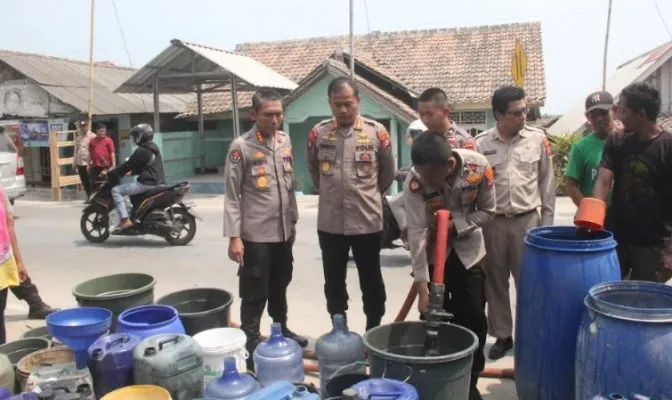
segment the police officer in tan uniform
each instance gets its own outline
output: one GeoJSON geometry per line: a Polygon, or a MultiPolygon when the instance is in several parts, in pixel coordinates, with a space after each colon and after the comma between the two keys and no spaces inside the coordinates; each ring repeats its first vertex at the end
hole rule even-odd
{"type": "Polygon", "coordinates": [[[359,94],[356,84],[347,78],[337,78],[329,84],[328,91],[329,102],[334,118],[320,122],[310,131],[307,147],[307,162],[314,186],[319,190],[318,235],[322,253],[327,309],[330,314],[344,314],[348,307],[349,296],[346,288],[346,275],[349,252],[351,248],[357,267],[364,306],[367,330],[379,325],[385,312],[386,293],[380,263],[380,255],[383,225],[382,216],[382,193],[388,190],[393,181],[395,168],[390,136],[387,131],[379,122],[358,115],[359,94]]]}
{"type": "Polygon", "coordinates": [[[525,125],[527,110],[524,89],[511,86],[504,86],[494,92],[492,99],[492,108],[497,122],[495,127],[476,136],[478,151],[487,158],[494,171],[497,198],[495,218],[484,227],[487,255],[485,265],[489,331],[497,340],[488,353],[491,360],[502,358],[513,346],[512,333],[512,317],[509,294],[509,281],[511,274],[517,286],[519,266],[524,249],[524,238],[528,230],[540,225],[553,225],[555,203],[555,187],[550,143],[543,132],[525,125]]]}
{"type": "MultiPolygon", "coordinates": [[[[269,315],[274,321],[282,324],[283,335],[295,340],[304,348],[308,343],[307,339],[292,332],[287,326],[287,303],[286,290],[292,278],[293,262],[292,248],[296,232],[295,228],[298,218],[297,206],[294,191],[294,171],[292,147],[289,135],[279,130],[283,119],[282,96],[272,91],[260,90],[253,97],[253,117],[257,123],[252,129],[234,140],[229,148],[225,170],[224,236],[230,238],[228,253],[230,258],[239,264],[239,293],[241,300],[241,328],[247,336],[247,349],[251,355],[260,341],[260,321],[267,302],[269,315]]],[[[248,357],[248,370],[253,368],[252,357],[248,357]]]]}
{"type": "Polygon", "coordinates": [[[418,109],[422,122],[430,131],[443,133],[452,147],[465,149],[476,150],[476,145],[475,141],[469,133],[453,122],[450,118],[451,108],[446,94],[441,88],[430,88],[422,92],[418,99],[418,109]]]}
{"type": "Polygon", "coordinates": [[[446,294],[444,300],[444,309],[454,315],[456,323],[473,331],[479,337],[479,346],[474,356],[471,381],[470,400],[481,399],[476,386],[479,373],[484,369],[485,363],[484,347],[487,334],[487,322],[485,312],[484,273],[480,264],[486,253],[482,229],[483,224],[492,219],[495,211],[495,193],[493,172],[485,157],[475,151],[463,149],[453,150],[446,137],[439,133],[427,131],[414,140],[411,152],[413,167],[405,184],[404,193],[408,233],[414,277],[419,295],[418,307],[422,313],[426,311],[429,298],[428,282],[431,278],[436,233],[435,214],[438,209],[450,210],[452,218],[449,222],[448,256],[445,265],[445,276],[446,294]]]}

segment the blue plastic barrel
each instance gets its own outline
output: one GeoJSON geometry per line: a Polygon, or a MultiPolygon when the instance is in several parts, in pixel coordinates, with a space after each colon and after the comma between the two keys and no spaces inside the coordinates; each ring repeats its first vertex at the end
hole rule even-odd
{"type": "Polygon", "coordinates": [[[135,307],[125,311],[119,315],[116,329],[116,333],[124,333],[137,336],[142,340],[146,338],[160,334],[185,334],[185,329],[178,315],[178,311],[174,307],[162,305],[147,305],[135,307]]]}
{"type": "MultiPolygon", "coordinates": [[[[584,309],[583,301],[590,288],[596,284],[620,279],[620,270],[615,250],[616,244],[612,234],[606,231],[593,232],[580,235],[575,227],[547,226],[529,230],[525,239],[526,249],[520,267],[518,288],[515,339],[515,356],[516,388],[520,400],[534,400],[574,398],[574,363],[577,332],[584,309]]],[[[597,392],[591,396],[581,397],[582,400],[592,398],[597,392]]]]}
{"type": "Polygon", "coordinates": [[[632,398],[631,393],[642,393],[653,398],[668,398],[672,393],[672,379],[669,374],[672,369],[672,287],[658,283],[631,281],[603,283],[592,288],[585,299],[586,309],[578,332],[576,354],[576,398],[588,398],[595,394],[616,392],[632,398]]]}

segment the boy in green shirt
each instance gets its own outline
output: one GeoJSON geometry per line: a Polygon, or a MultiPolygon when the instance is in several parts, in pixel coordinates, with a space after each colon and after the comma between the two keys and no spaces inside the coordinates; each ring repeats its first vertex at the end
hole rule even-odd
{"type": "MultiPolygon", "coordinates": [[[[586,110],[585,114],[592,127],[593,131],[573,145],[570,151],[569,158],[565,173],[566,181],[566,189],[574,204],[578,207],[583,197],[591,197],[602,157],[603,148],[607,137],[614,129],[614,116],[616,110],[612,95],[605,91],[594,93],[588,96],[585,103],[586,110]]],[[[606,201],[609,205],[611,195],[606,201]]]]}

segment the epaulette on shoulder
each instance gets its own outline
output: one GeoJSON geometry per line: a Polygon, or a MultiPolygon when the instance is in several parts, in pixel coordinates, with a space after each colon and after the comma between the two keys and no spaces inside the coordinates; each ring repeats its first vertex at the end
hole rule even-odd
{"type": "Polygon", "coordinates": [[[377,121],[369,118],[363,117],[362,118],[363,122],[369,125],[376,127],[380,125],[382,125],[377,121]]]}
{"type": "Polygon", "coordinates": [[[528,126],[530,125],[525,125],[525,129],[530,131],[535,132],[544,136],[546,135],[544,131],[541,129],[536,127],[528,126]]]}
{"type": "Polygon", "coordinates": [[[478,140],[486,137],[491,134],[491,129],[489,129],[487,130],[482,132],[478,134],[473,138],[476,140],[478,140]]]}

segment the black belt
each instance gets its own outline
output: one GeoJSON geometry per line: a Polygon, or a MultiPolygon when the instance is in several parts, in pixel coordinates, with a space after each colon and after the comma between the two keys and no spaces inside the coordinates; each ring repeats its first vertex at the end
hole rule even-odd
{"type": "Polygon", "coordinates": [[[525,211],[520,213],[513,214],[509,213],[499,213],[495,214],[496,217],[500,217],[508,219],[513,219],[525,216],[537,211],[536,209],[532,209],[532,210],[525,211]]]}

